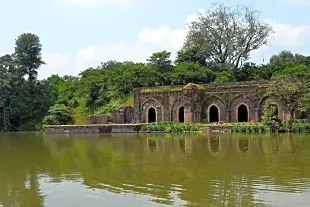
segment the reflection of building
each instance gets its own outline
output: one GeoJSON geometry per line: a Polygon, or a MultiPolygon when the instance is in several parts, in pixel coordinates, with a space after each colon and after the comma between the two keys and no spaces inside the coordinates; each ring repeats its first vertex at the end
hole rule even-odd
{"type": "MultiPolygon", "coordinates": [[[[134,90],[134,105],[123,106],[114,110],[113,119],[118,123],[128,123],[132,122],[139,123],[147,123],[159,121],[194,122],[200,122],[204,123],[215,122],[240,122],[259,121],[264,109],[264,106],[270,99],[261,93],[267,87],[267,83],[263,82],[240,82],[236,83],[198,85],[194,84],[189,84],[185,86],[164,86],[152,88],[138,88],[134,90]]],[[[280,119],[287,119],[286,114],[278,103],[271,101],[270,104],[276,105],[278,115],[280,119]]]]}

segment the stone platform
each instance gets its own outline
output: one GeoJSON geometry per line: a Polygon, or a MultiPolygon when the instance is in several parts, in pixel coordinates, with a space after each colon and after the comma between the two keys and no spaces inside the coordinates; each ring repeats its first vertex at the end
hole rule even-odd
{"type": "Polygon", "coordinates": [[[44,130],[43,131],[48,134],[89,134],[94,133],[92,134],[99,133],[137,133],[140,127],[146,124],[94,124],[92,125],[48,125],[44,126],[44,130]]]}

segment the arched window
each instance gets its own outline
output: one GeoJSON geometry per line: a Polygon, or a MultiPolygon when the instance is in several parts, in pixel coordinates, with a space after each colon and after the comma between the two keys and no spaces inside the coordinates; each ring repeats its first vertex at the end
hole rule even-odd
{"type": "Polygon", "coordinates": [[[157,121],[157,117],[155,108],[151,107],[150,109],[149,107],[148,114],[148,121],[149,123],[156,122],[157,121]]]}
{"type": "Polygon", "coordinates": [[[209,120],[211,123],[214,122],[219,122],[219,111],[217,106],[213,105],[209,108],[209,120]]]}
{"type": "Polygon", "coordinates": [[[181,106],[178,111],[178,116],[179,122],[184,122],[184,106],[181,106]]]}
{"type": "Polygon", "coordinates": [[[238,122],[248,122],[248,109],[246,105],[242,104],[238,107],[238,122]]]}

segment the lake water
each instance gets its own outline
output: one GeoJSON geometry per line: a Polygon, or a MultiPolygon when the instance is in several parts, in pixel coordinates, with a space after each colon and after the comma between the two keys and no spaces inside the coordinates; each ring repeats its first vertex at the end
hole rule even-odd
{"type": "Polygon", "coordinates": [[[137,135],[49,135],[38,133],[0,134],[0,206],[10,207],[21,206],[37,207],[41,206],[56,207],[67,206],[82,207],[128,207],[187,206],[287,206],[291,207],[302,206],[310,206],[310,135],[228,135],[222,134],[209,136],[204,134],[158,135],[151,134],[137,135]]]}

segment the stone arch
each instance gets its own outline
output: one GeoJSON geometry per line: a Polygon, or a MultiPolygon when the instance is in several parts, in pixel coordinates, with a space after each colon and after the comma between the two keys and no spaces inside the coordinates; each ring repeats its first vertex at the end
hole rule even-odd
{"type": "Polygon", "coordinates": [[[184,110],[185,107],[183,105],[179,107],[178,114],[178,121],[180,122],[184,122],[185,119],[184,110]]]}
{"type": "Polygon", "coordinates": [[[247,96],[243,95],[245,94],[241,94],[232,99],[232,100],[230,104],[231,116],[230,118],[231,122],[238,122],[238,110],[239,106],[243,105],[247,107],[248,113],[248,121],[252,121],[255,120],[255,106],[252,100],[252,99],[247,96]]]}
{"type": "Polygon", "coordinates": [[[180,98],[173,103],[171,107],[171,120],[177,122],[181,121],[180,120],[180,110],[183,106],[183,118],[184,120],[182,121],[185,121],[185,113],[188,109],[190,105],[187,101],[185,101],[183,97],[181,98],[180,98]]]}
{"type": "Polygon", "coordinates": [[[210,122],[210,109],[212,106],[216,106],[218,110],[218,121],[225,121],[226,115],[226,108],[225,101],[218,96],[214,95],[212,95],[208,97],[202,102],[201,109],[201,122],[210,122]]]}
{"type": "Polygon", "coordinates": [[[248,122],[249,120],[249,109],[247,105],[243,103],[242,103],[238,105],[237,110],[237,121],[240,122],[248,122]]]}
{"type": "Polygon", "coordinates": [[[152,106],[148,108],[147,113],[147,121],[148,123],[157,122],[157,110],[153,107],[152,106]]]}
{"type": "Polygon", "coordinates": [[[265,96],[259,100],[259,120],[261,120],[261,118],[264,112],[264,108],[266,103],[269,103],[271,105],[275,105],[277,109],[277,114],[280,119],[283,117],[282,108],[280,104],[272,99],[272,98],[268,96],[265,96]]]}
{"type": "Polygon", "coordinates": [[[208,111],[208,122],[212,123],[213,122],[219,122],[220,118],[220,112],[219,107],[215,104],[213,104],[209,106],[208,111]]]}
{"type": "Polygon", "coordinates": [[[141,110],[140,119],[142,123],[146,123],[150,121],[148,119],[149,117],[149,110],[150,108],[154,108],[156,112],[156,121],[163,121],[163,108],[161,103],[157,100],[153,98],[149,98],[149,99],[145,101],[142,105],[141,110]]]}

